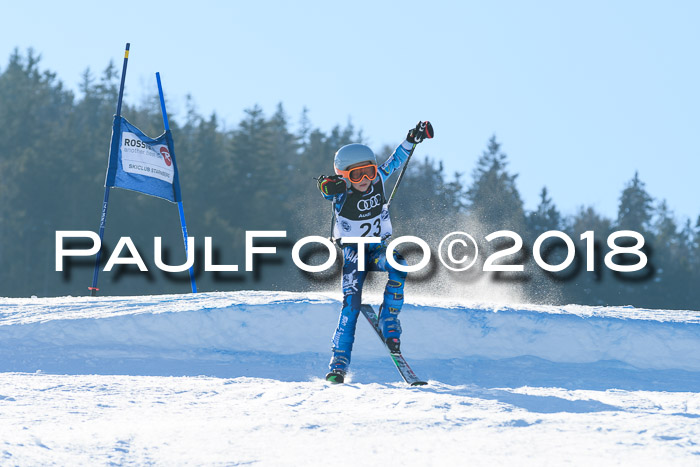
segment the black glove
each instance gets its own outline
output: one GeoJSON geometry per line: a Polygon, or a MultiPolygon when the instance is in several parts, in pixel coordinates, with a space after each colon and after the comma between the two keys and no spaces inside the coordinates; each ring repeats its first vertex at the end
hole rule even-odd
{"type": "Polygon", "coordinates": [[[319,190],[324,194],[330,196],[334,196],[342,193],[347,191],[347,186],[345,182],[340,175],[327,176],[321,175],[317,180],[319,190]]]}
{"type": "Polygon", "coordinates": [[[409,131],[406,139],[411,143],[417,144],[423,141],[423,139],[428,138],[428,139],[433,138],[434,134],[433,128],[430,122],[428,121],[423,122],[419,121],[415,128],[413,128],[409,131]]]}

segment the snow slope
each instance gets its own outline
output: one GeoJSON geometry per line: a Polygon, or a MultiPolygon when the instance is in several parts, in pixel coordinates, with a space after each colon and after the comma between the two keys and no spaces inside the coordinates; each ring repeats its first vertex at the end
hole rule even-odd
{"type": "MultiPolygon", "coordinates": [[[[322,381],[340,305],[338,295],[273,292],[239,292],[168,296],[23,299],[0,299],[0,465],[134,464],[277,465],[366,464],[439,465],[470,462],[483,465],[535,465],[588,464],[689,465],[700,461],[700,312],[607,307],[500,306],[421,299],[407,302],[402,313],[404,353],[417,374],[432,383],[423,389],[406,388],[367,322],[359,322],[349,384],[333,387],[322,381]]],[[[366,299],[376,305],[379,296],[366,299]]]]}

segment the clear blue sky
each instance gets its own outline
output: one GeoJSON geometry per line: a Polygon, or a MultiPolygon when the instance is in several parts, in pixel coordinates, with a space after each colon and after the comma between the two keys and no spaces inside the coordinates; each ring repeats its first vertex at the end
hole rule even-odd
{"type": "Polygon", "coordinates": [[[173,118],[184,112],[184,96],[190,92],[201,114],[217,113],[228,128],[237,125],[245,109],[259,103],[269,115],[281,101],[295,124],[304,106],[308,107],[313,125],[325,130],[349,120],[362,129],[373,148],[400,143],[408,128],[421,118],[433,121],[437,138],[420,146],[416,154],[442,159],[448,171],[464,171],[469,182],[476,161],[493,133],[503,145],[513,172],[519,173],[518,187],[528,209],[535,208],[541,188],[546,185],[562,213],[572,214],[578,205],[591,205],[608,217],[616,217],[619,194],[637,169],[652,197],[666,200],[681,220],[700,215],[700,153],[697,134],[700,127],[700,27],[700,2],[589,1],[581,2],[450,2],[208,1],[129,2],[3,2],[0,24],[0,70],[14,48],[32,47],[42,55],[42,67],[55,71],[66,86],[76,89],[82,72],[88,67],[99,73],[112,58],[120,68],[125,42],[131,42],[126,99],[134,103],[155,90],[154,72],[160,71],[173,118]]]}

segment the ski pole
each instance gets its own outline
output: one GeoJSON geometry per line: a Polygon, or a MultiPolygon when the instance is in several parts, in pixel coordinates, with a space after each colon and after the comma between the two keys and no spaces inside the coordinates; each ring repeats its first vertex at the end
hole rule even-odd
{"type": "Polygon", "coordinates": [[[416,147],[418,143],[414,143],[410,151],[407,159],[394,187],[387,203],[387,211],[393,199],[406,170],[409,162],[416,147]]]}
{"type": "Polygon", "coordinates": [[[334,237],[334,226],[336,222],[336,217],[335,204],[336,206],[338,196],[336,194],[333,198],[332,210],[332,214],[329,240],[335,244],[337,246],[336,240],[334,237]]]}

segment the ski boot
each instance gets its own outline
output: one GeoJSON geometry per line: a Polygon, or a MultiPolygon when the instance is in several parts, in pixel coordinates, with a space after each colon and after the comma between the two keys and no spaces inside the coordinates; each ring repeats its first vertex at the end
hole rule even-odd
{"type": "Polygon", "coordinates": [[[401,328],[397,312],[392,313],[393,308],[389,307],[387,311],[386,307],[382,304],[379,311],[379,326],[382,332],[382,335],[388,348],[391,353],[400,353],[400,342],[401,328]]]}
{"type": "Polygon", "coordinates": [[[391,337],[386,339],[386,343],[388,350],[389,348],[390,353],[400,353],[400,339],[398,338],[391,338],[391,337]]]}
{"type": "Polygon", "coordinates": [[[326,376],[326,380],[334,384],[338,384],[343,383],[350,361],[349,352],[336,349],[333,349],[333,355],[329,365],[330,372],[326,376]]]}

